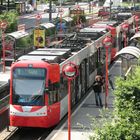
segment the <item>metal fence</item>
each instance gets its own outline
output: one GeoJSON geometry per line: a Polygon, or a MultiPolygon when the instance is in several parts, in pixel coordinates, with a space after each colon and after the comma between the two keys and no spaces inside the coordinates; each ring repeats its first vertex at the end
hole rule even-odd
{"type": "Polygon", "coordinates": [[[0,132],[8,126],[9,126],[9,88],[8,83],[0,83],[0,132]]]}

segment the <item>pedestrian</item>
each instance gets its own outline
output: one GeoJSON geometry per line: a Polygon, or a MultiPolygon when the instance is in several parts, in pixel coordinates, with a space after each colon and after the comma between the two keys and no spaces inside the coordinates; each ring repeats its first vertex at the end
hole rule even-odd
{"type": "Polygon", "coordinates": [[[95,78],[95,80],[93,84],[93,89],[95,93],[95,97],[96,105],[97,106],[103,107],[101,96],[103,83],[102,80],[102,76],[101,75],[97,75],[95,78]]]}
{"type": "Polygon", "coordinates": [[[112,81],[111,78],[112,75],[108,75],[109,79],[109,83],[112,89],[113,90],[114,90],[114,86],[112,81]]]}

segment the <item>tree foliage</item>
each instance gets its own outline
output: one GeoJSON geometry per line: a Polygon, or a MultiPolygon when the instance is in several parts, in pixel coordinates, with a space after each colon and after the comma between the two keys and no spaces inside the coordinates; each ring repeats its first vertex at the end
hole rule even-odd
{"type": "Polygon", "coordinates": [[[13,32],[17,30],[17,17],[18,15],[16,11],[6,11],[8,12],[4,12],[4,13],[0,15],[0,21],[7,21],[8,25],[5,32],[8,33],[9,33],[13,32]]]}
{"type": "Polygon", "coordinates": [[[125,80],[121,78],[117,78],[115,84],[116,82],[116,89],[114,93],[115,95],[115,108],[113,112],[112,120],[109,122],[104,123],[106,124],[102,124],[102,128],[99,127],[94,130],[94,135],[90,137],[90,140],[139,140],[140,138],[140,67],[137,67],[135,70],[133,75],[129,75],[126,80],[125,80]]]}

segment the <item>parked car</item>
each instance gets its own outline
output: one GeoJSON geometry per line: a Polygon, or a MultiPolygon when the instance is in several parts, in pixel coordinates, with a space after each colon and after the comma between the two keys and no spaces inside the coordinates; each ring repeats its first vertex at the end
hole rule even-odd
{"type": "MultiPolygon", "coordinates": [[[[44,12],[50,12],[50,5],[48,3],[44,8],[44,12]]],[[[51,12],[56,12],[56,6],[57,5],[53,4],[52,3],[51,12]]]]}
{"type": "Polygon", "coordinates": [[[104,7],[100,9],[99,8],[98,15],[99,16],[106,16],[110,14],[109,8],[108,7],[104,7]]]}
{"type": "Polygon", "coordinates": [[[26,13],[31,13],[35,10],[34,9],[31,4],[27,4],[25,10],[26,8],[26,13]]]}

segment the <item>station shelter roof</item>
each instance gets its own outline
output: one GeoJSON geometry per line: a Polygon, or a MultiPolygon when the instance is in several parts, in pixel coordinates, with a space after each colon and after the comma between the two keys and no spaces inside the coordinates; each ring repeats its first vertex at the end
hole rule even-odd
{"type": "Polygon", "coordinates": [[[70,17],[63,17],[63,21],[64,20],[67,22],[71,22],[73,19],[70,17]]]}
{"type": "Polygon", "coordinates": [[[130,39],[131,40],[140,38],[140,32],[137,32],[137,33],[133,35],[130,39]]]}
{"type": "Polygon", "coordinates": [[[47,29],[55,27],[56,26],[52,23],[44,23],[39,25],[47,29]]]}
{"type": "Polygon", "coordinates": [[[115,57],[120,57],[118,56],[128,59],[133,59],[138,58],[136,59],[140,58],[140,49],[134,46],[128,46],[122,49],[118,52],[116,53],[115,57]]]}
{"type": "Polygon", "coordinates": [[[15,31],[17,32],[13,32],[6,35],[9,36],[10,36],[16,39],[20,39],[21,38],[29,35],[29,33],[24,31],[15,31]]]}

